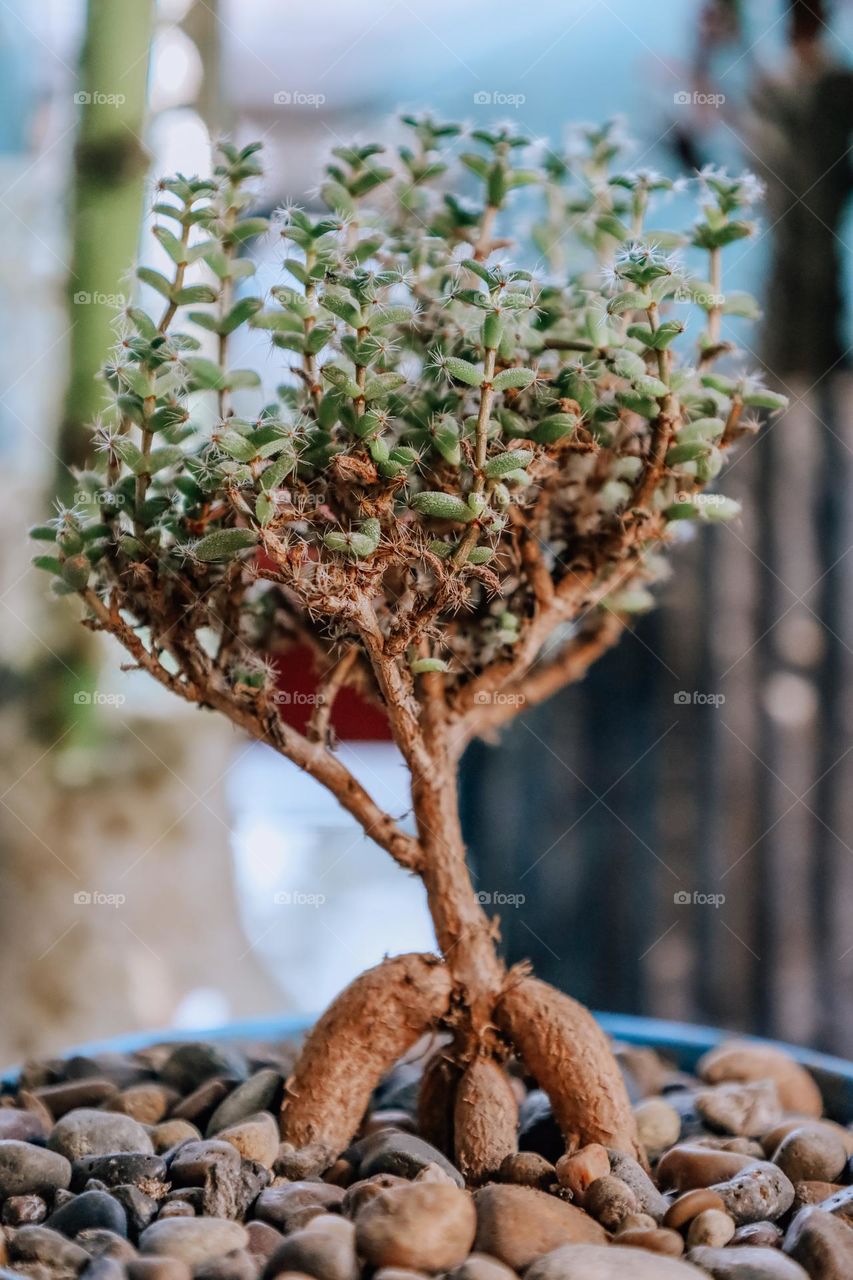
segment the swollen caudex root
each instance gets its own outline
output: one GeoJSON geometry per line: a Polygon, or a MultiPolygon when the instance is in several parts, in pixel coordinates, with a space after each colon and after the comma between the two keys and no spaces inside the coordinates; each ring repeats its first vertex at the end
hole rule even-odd
{"type": "Polygon", "coordinates": [[[517,1152],[518,1105],[510,1081],[502,1065],[492,1058],[477,1057],[466,1068],[456,1091],[454,1123],[456,1164],[468,1183],[478,1185],[496,1177],[504,1158],[517,1152]]]}
{"type": "Polygon", "coordinates": [[[569,1148],[594,1142],[625,1152],[644,1162],[628,1094],[604,1032],[583,1006],[541,980],[526,976],[512,978],[496,1005],[495,1022],[515,1047],[529,1072],[550,1098],[554,1114],[569,1148]]]}
{"type": "Polygon", "coordinates": [[[453,982],[443,961],[432,955],[412,953],[388,959],[359,976],[334,1000],[307,1037],[287,1087],[281,1113],[281,1138],[299,1148],[314,1144],[327,1150],[333,1158],[353,1139],[368,1108],[372,1092],[383,1076],[414,1043],[447,1014],[453,982]]]}
{"type": "Polygon", "coordinates": [[[462,1068],[443,1052],[438,1052],[425,1067],[418,1090],[417,1113],[417,1128],[420,1135],[429,1143],[450,1158],[454,1157],[454,1102],[457,1088],[462,1076],[462,1068]]]}

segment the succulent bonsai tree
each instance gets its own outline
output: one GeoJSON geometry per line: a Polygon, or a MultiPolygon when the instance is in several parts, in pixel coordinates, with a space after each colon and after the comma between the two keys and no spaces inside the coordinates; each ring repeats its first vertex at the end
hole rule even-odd
{"type": "Polygon", "coordinates": [[[457,767],[466,745],[576,679],[653,600],[648,588],[664,575],[662,552],[691,523],[730,518],[738,505],[704,489],[716,479],[730,446],[756,427],[752,409],[780,410],[785,402],[734,363],[721,318],[754,312],[752,299],[722,290],[721,252],[752,232],[747,210],[758,194],[754,180],[710,170],[698,176],[699,220],[683,235],[647,229],[648,210],[675,185],[653,171],[610,172],[619,150],[612,127],[587,132],[577,154],[557,156],[508,127],[475,130],[407,116],[411,139],[390,162],[380,145],[338,147],[309,209],[288,208],[272,223],[251,213],[259,147],[223,145],[212,179],[178,176],[159,183],[154,234],[172,268],[136,272],[156,306],[126,308],[116,353],[103,372],[111,403],[93,435],[101,462],[78,477],[87,499],[32,533],[54,545],[35,562],[54,576],[56,592],[80,597],[87,627],[115,636],[137,666],[185,700],[216,711],[320,780],[397,863],[423,881],[437,936],[438,952],[393,957],[353,981],[315,1025],[289,1082],[281,1119],[283,1140],[312,1149],[317,1170],[328,1165],[353,1137],[382,1074],[427,1031],[444,1032],[421,1085],[421,1125],[475,1183],[491,1175],[516,1143],[516,1102],[504,1066],[515,1055],[549,1095],[568,1144],[593,1141],[637,1153],[631,1107],[606,1039],[587,1010],[521,968],[507,971],[496,948],[497,929],[472,890],[457,808],[457,767]],[[380,704],[411,775],[414,835],[382,809],[336,754],[330,720],[336,694],[351,685],[380,704]],[[275,691],[294,643],[311,646],[319,675],[317,706],[303,733],[285,723],[275,691]],[[283,282],[262,299],[252,288],[248,242],[269,232],[284,245],[283,282]],[[257,371],[232,366],[233,337],[247,329],[271,344],[279,386],[263,396],[257,371]],[[700,265],[697,276],[672,252],[681,246],[700,265]],[[691,315],[696,339],[679,339],[691,315]]]}

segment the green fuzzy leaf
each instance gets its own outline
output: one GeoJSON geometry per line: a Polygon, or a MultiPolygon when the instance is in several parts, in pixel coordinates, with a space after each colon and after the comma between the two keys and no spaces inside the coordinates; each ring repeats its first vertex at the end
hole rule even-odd
{"type": "Polygon", "coordinates": [[[499,479],[518,469],[524,469],[533,459],[534,455],[533,451],[524,449],[513,449],[497,455],[487,461],[484,468],[484,473],[488,479],[499,479]]]}
{"type": "Polygon", "coordinates": [[[478,566],[487,564],[492,560],[494,552],[488,547],[474,547],[467,556],[467,562],[478,566]]]}
{"type": "Polygon", "coordinates": [[[483,370],[469,362],[463,359],[455,357],[446,357],[443,363],[446,370],[453,378],[468,385],[478,387],[482,385],[484,378],[483,370]]]}
{"type": "Polygon", "coordinates": [[[548,416],[540,421],[530,434],[530,438],[536,442],[544,445],[553,444],[571,434],[576,430],[579,419],[573,415],[564,413],[557,413],[548,416]]]}
{"type": "Polygon", "coordinates": [[[787,396],[767,390],[759,390],[748,392],[743,395],[743,402],[745,406],[766,409],[776,411],[784,410],[788,405],[789,401],[787,396]]]}
{"type": "Polygon", "coordinates": [[[34,525],[28,531],[29,538],[39,541],[56,542],[57,530],[52,525],[34,525]]]}
{"type": "Polygon", "coordinates": [[[434,519],[444,519],[467,523],[475,518],[474,514],[463,499],[455,495],[437,491],[428,491],[417,494],[409,503],[410,508],[421,514],[434,519]]]}
{"type": "Polygon", "coordinates": [[[171,301],[178,305],[191,305],[215,302],[218,296],[217,292],[209,284],[196,284],[173,290],[170,294],[171,301]]]}
{"type": "Polygon", "coordinates": [[[170,299],[171,292],[173,287],[172,283],[161,273],[151,268],[142,266],[138,268],[136,274],[138,279],[143,283],[151,287],[165,298],[170,299]]]}
{"type": "Polygon", "coordinates": [[[51,573],[57,575],[61,575],[62,571],[62,562],[56,557],[45,555],[41,555],[33,557],[31,563],[37,568],[51,573]]]}
{"type": "Polygon", "coordinates": [[[261,526],[266,527],[274,516],[276,510],[274,501],[267,492],[263,492],[257,496],[255,504],[255,516],[261,526]]]}
{"type": "Polygon", "coordinates": [[[511,388],[524,390],[535,380],[536,375],[535,371],[527,368],[510,368],[499,373],[494,379],[492,384],[494,391],[499,392],[511,388]]]}
{"type": "Polygon", "coordinates": [[[169,230],[162,226],[156,226],[152,229],[152,233],[176,265],[186,263],[188,251],[187,246],[169,230]]]}
{"type": "Polygon", "coordinates": [[[442,659],[424,657],[411,660],[409,665],[412,674],[417,675],[432,673],[446,673],[448,669],[447,663],[442,659]]]}
{"type": "Polygon", "coordinates": [[[184,361],[191,376],[194,389],[204,389],[221,390],[226,388],[226,375],[215,362],[209,359],[201,357],[191,357],[184,361]]]}
{"type": "Polygon", "coordinates": [[[258,535],[252,530],[240,528],[218,529],[204,537],[193,546],[193,555],[197,560],[207,563],[230,559],[241,551],[257,545],[258,535]]]}
{"type": "Polygon", "coordinates": [[[667,451],[665,460],[667,466],[673,466],[688,462],[693,462],[706,455],[711,447],[708,442],[700,441],[693,442],[681,442],[674,445],[667,451]]]}

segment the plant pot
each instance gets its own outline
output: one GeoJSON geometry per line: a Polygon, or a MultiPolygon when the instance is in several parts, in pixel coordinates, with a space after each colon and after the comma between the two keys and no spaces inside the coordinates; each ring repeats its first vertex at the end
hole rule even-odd
{"type": "MultiPolygon", "coordinates": [[[[691,1071],[704,1053],[735,1033],[704,1026],[618,1013],[596,1012],[595,1016],[604,1029],[616,1040],[633,1045],[644,1045],[660,1051],[683,1070],[691,1071]]],[[[248,1040],[257,1041],[297,1038],[310,1029],[313,1019],[306,1016],[283,1016],[278,1018],[235,1021],[221,1027],[193,1032],[170,1030],[143,1032],[96,1041],[73,1047],[68,1053],[129,1052],[155,1043],[196,1039],[211,1041],[248,1040]]],[[[828,1115],[844,1123],[853,1121],[853,1063],[799,1046],[749,1037],[782,1048],[810,1070],[819,1084],[825,1100],[828,1115]]],[[[8,1068],[0,1078],[3,1084],[13,1084],[17,1074],[16,1068],[8,1068]]]]}

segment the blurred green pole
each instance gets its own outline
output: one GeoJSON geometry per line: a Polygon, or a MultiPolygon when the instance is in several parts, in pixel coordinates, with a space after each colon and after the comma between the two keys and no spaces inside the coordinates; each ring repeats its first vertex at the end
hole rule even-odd
{"type": "Polygon", "coordinates": [[[112,329],[118,295],[129,288],[126,277],[137,250],[142,218],[145,176],[149,159],[142,140],[145,122],[150,53],[154,28],[155,0],[89,0],[79,79],[80,122],[76,149],[72,217],[72,260],[69,284],[70,344],[70,370],[57,451],[60,461],[60,490],[67,495],[74,488],[67,467],[83,464],[89,448],[88,426],[103,406],[103,389],[96,377],[115,339],[112,329]]]}

